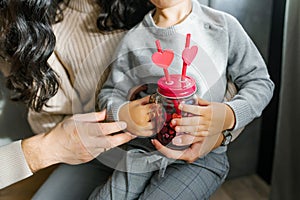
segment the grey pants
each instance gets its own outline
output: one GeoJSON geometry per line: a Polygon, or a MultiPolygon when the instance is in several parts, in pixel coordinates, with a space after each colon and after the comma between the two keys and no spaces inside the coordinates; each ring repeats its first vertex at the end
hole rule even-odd
{"type": "Polygon", "coordinates": [[[99,164],[97,160],[93,160],[92,162],[84,164],[74,166],[70,165],[62,164],[53,172],[47,180],[37,192],[32,199],[37,200],[86,200],[90,194],[95,188],[101,184],[105,183],[110,175],[112,174],[112,170],[104,165],[99,164]]]}
{"type": "Polygon", "coordinates": [[[204,157],[197,160],[193,163],[189,164],[182,161],[176,161],[168,159],[162,156],[154,155],[147,156],[145,151],[134,149],[136,150],[130,150],[125,159],[124,158],[120,164],[125,166],[121,167],[117,169],[125,169],[121,171],[115,170],[112,176],[106,184],[98,186],[94,191],[90,197],[91,200],[108,200],[112,199],[117,200],[141,199],[152,200],[164,200],[173,199],[190,200],[195,199],[199,200],[208,199],[215,190],[224,182],[229,170],[229,165],[226,152],[220,153],[211,152],[204,157]]]}
{"type": "Polygon", "coordinates": [[[112,174],[116,164],[118,164],[120,160],[123,156],[123,151],[118,148],[114,148],[102,154],[96,159],[88,163],[77,165],[73,165],[61,164],[50,176],[33,197],[34,200],[87,200],[93,190],[98,186],[106,183],[108,179],[112,174]],[[99,160],[103,161],[106,165],[102,164],[99,160]]]}

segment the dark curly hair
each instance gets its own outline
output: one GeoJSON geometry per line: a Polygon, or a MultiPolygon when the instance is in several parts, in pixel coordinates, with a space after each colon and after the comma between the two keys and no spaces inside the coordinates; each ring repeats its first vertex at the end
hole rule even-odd
{"type": "Polygon", "coordinates": [[[6,79],[6,84],[9,89],[13,91],[11,96],[12,100],[21,101],[25,103],[30,108],[36,111],[40,111],[41,109],[51,97],[55,95],[58,89],[58,78],[55,72],[48,66],[47,61],[54,49],[56,39],[51,27],[51,25],[54,21],[54,17],[57,11],[56,1],[40,0],[31,1],[33,0],[2,0],[0,3],[0,34],[2,51],[3,55],[10,63],[10,70],[9,75],[6,79]]]}
{"type": "Polygon", "coordinates": [[[140,22],[147,13],[155,7],[149,0],[97,0],[97,1],[101,8],[101,12],[98,18],[97,23],[98,28],[103,31],[111,31],[117,29],[121,29],[128,30],[140,22]]]}
{"type": "MultiPolygon", "coordinates": [[[[48,66],[47,61],[54,50],[56,40],[51,25],[63,19],[62,4],[68,4],[69,0],[0,0],[0,56],[10,62],[10,70],[9,75],[6,79],[6,85],[12,92],[12,100],[24,102],[27,106],[35,111],[40,111],[50,98],[54,96],[57,92],[59,84],[57,74],[48,66]]],[[[96,0],[102,9],[97,20],[97,25],[100,31],[110,31],[118,29],[130,29],[143,19],[144,15],[154,7],[148,0],[96,0]]]]}

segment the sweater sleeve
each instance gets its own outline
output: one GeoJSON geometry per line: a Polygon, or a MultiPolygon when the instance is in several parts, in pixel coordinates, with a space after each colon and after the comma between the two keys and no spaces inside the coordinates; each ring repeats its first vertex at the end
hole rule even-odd
{"type": "Polygon", "coordinates": [[[4,146],[0,146],[0,164],[1,162],[0,169],[0,189],[1,189],[19,181],[28,177],[32,175],[33,174],[30,169],[27,163],[22,150],[21,144],[21,140],[20,140],[4,146]]]}
{"type": "Polygon", "coordinates": [[[226,102],[233,110],[235,114],[236,122],[234,130],[238,129],[247,125],[254,119],[260,116],[263,110],[267,105],[273,96],[274,85],[269,76],[266,65],[262,57],[252,41],[237,20],[231,16],[227,15],[227,22],[229,45],[229,54],[227,72],[229,79],[237,86],[238,92],[230,101],[226,102]]]}
{"type": "MultiPolygon", "coordinates": [[[[231,100],[237,93],[237,89],[233,82],[232,82],[229,80],[228,79],[227,85],[226,94],[225,92],[224,102],[227,102],[231,100]]],[[[231,142],[232,141],[234,141],[241,133],[244,129],[246,127],[241,127],[243,128],[235,129],[235,130],[231,132],[232,136],[231,142]]]]}
{"type": "Polygon", "coordinates": [[[135,74],[136,73],[134,69],[135,63],[135,57],[129,49],[125,47],[126,43],[126,39],[124,40],[120,44],[117,50],[111,65],[111,71],[98,96],[98,105],[100,110],[107,109],[107,121],[118,121],[118,112],[121,106],[128,101],[128,96],[130,89],[139,84],[137,80],[135,74]]]}

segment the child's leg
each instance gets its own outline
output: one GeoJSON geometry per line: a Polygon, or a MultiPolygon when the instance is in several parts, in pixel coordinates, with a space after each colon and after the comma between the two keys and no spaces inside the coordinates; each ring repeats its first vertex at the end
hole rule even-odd
{"type": "Polygon", "coordinates": [[[92,200],[112,200],[127,199],[125,200],[137,199],[143,191],[152,175],[152,173],[151,172],[140,174],[130,173],[118,171],[116,170],[113,174],[112,176],[104,186],[103,185],[96,188],[92,194],[89,199],[92,200]]]}
{"type": "Polygon", "coordinates": [[[205,157],[200,159],[191,164],[175,163],[169,165],[165,173],[164,177],[160,177],[157,172],[153,175],[148,185],[144,191],[141,195],[139,199],[152,200],[165,199],[163,200],[172,199],[196,199],[194,200],[202,199],[200,200],[208,199],[212,194],[224,181],[227,175],[229,170],[229,166],[226,154],[226,152],[219,154],[212,152],[205,157]]]}
{"type": "Polygon", "coordinates": [[[115,170],[112,176],[105,185],[101,185],[95,189],[93,193],[91,194],[90,199],[95,199],[99,200],[102,199],[104,200],[117,199],[115,200],[124,199],[128,200],[133,199],[137,199],[144,190],[152,176],[153,172],[153,167],[149,167],[154,163],[149,162],[146,155],[144,154],[145,152],[138,149],[134,149],[129,151],[126,157],[121,161],[117,167],[118,170],[115,170]]]}

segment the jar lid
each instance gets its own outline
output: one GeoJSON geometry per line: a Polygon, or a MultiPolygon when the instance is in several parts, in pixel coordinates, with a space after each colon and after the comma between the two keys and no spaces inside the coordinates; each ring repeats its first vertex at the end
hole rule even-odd
{"type": "Polygon", "coordinates": [[[181,74],[173,74],[171,76],[170,74],[170,79],[169,83],[166,79],[166,77],[163,77],[158,80],[158,88],[157,90],[159,94],[168,98],[184,98],[193,95],[196,91],[197,87],[196,86],[195,81],[193,78],[186,76],[184,80],[181,80],[181,74]]]}

